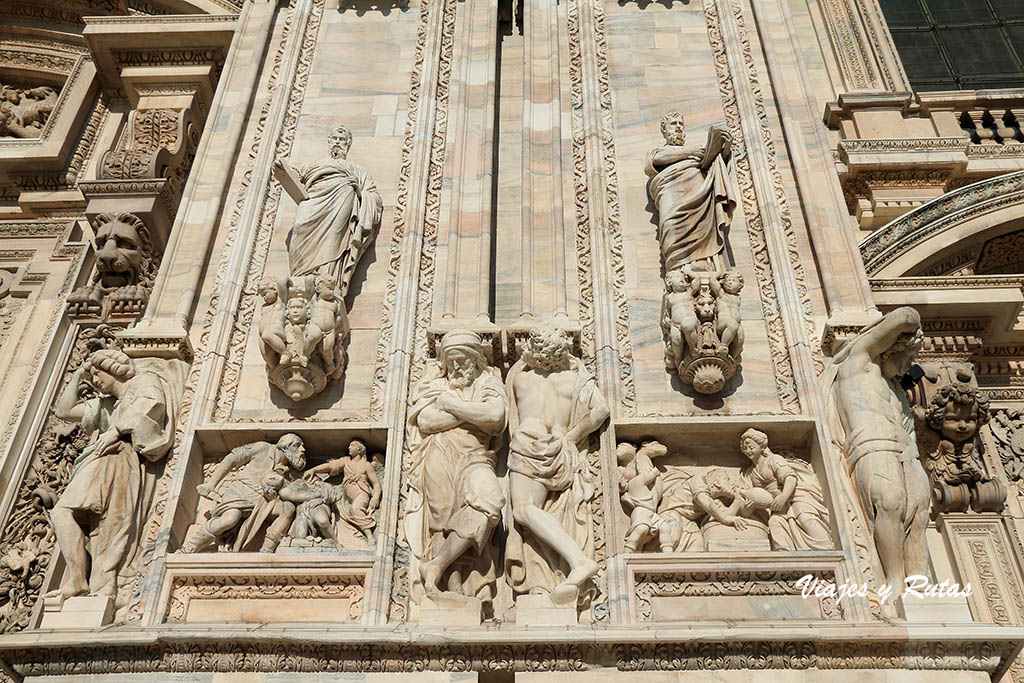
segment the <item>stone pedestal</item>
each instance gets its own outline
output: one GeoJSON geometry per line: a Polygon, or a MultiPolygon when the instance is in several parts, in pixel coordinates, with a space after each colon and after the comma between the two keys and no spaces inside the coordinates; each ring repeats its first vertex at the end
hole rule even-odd
{"type": "Polygon", "coordinates": [[[472,626],[480,626],[482,619],[482,603],[480,599],[451,592],[443,592],[423,598],[419,610],[419,622],[421,626],[459,627],[472,626]]]}
{"type": "Polygon", "coordinates": [[[523,595],[516,598],[516,624],[520,626],[534,627],[565,626],[575,626],[578,622],[578,614],[575,607],[557,607],[549,595],[523,595]]]}
{"type": "Polygon", "coordinates": [[[66,599],[62,601],[58,598],[47,599],[44,603],[42,620],[40,625],[40,629],[95,629],[111,623],[113,618],[114,610],[114,603],[112,598],[104,596],[81,596],[66,599]]]}

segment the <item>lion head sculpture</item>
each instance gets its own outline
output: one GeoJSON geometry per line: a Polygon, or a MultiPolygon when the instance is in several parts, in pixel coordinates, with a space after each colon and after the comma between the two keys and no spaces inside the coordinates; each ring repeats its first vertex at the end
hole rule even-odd
{"type": "Polygon", "coordinates": [[[130,213],[103,213],[95,219],[95,243],[97,263],[97,283],[107,290],[134,285],[148,285],[152,283],[156,270],[152,241],[148,229],[140,218],[130,213]]]}

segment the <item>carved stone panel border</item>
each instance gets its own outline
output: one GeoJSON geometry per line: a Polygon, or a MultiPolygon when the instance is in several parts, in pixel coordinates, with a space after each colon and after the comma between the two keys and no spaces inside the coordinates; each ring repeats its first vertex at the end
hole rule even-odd
{"type": "MultiPolygon", "coordinates": [[[[288,601],[325,599],[324,610],[335,606],[338,599],[349,599],[348,610],[343,621],[357,622],[361,619],[366,577],[365,571],[357,574],[334,571],[329,573],[304,571],[290,572],[281,571],[269,574],[248,572],[243,570],[223,573],[211,571],[202,574],[176,575],[170,583],[165,622],[189,622],[190,607],[197,601],[208,601],[212,604],[218,601],[276,601],[282,610],[288,610],[288,601]]],[[[325,617],[322,621],[336,621],[325,617]]]]}

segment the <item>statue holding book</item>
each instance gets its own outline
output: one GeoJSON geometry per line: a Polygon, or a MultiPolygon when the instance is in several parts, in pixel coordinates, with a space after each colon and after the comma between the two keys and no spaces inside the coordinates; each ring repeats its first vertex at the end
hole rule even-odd
{"type": "Polygon", "coordinates": [[[265,302],[260,328],[260,342],[271,382],[295,401],[304,400],[322,391],[328,381],[340,378],[344,369],[344,344],[348,335],[347,309],[344,302],[355,268],[373,240],[382,217],[382,199],[366,169],[345,159],[353,141],[350,131],[341,125],[328,138],[329,156],[297,167],[284,160],[276,160],[274,167],[275,175],[285,191],[298,203],[294,223],[286,238],[289,256],[289,275],[277,278],[277,287],[270,284],[260,286],[265,302]]]}
{"type": "Polygon", "coordinates": [[[650,177],[648,192],[657,209],[658,233],[664,267],[666,291],[663,300],[661,322],[666,343],[666,369],[699,393],[715,394],[723,390],[739,368],[744,335],[741,323],[741,305],[742,273],[728,269],[724,256],[726,237],[738,194],[733,185],[728,165],[731,154],[731,137],[715,125],[709,129],[706,146],[685,148],[685,122],[680,112],[670,111],[660,122],[665,144],[651,150],[646,159],[645,172],[650,177]]]}
{"type": "MultiPolygon", "coordinates": [[[[662,119],[661,128],[666,144],[651,150],[646,157],[645,172],[649,177],[648,192],[657,209],[658,235],[666,272],[701,262],[712,262],[723,251],[737,196],[727,165],[731,155],[731,139],[727,132],[715,126],[710,127],[705,147],[685,147],[686,136],[684,117],[673,109],[662,119]]],[[[709,264],[706,270],[722,271],[721,264],[709,264]]]]}

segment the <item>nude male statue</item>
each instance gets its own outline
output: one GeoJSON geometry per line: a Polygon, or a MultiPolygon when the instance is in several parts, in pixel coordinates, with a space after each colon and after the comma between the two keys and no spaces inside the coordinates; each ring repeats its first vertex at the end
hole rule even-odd
{"type": "Polygon", "coordinates": [[[834,356],[830,370],[832,379],[831,396],[841,433],[845,434],[845,450],[872,532],[887,583],[901,592],[906,575],[928,575],[924,534],[927,526],[930,490],[928,477],[920,461],[911,408],[907,395],[899,380],[910,368],[923,342],[920,317],[915,309],[904,307],[895,310],[864,329],[834,356]]]}
{"type": "Polygon", "coordinates": [[[570,338],[561,330],[548,326],[533,330],[520,360],[510,369],[506,384],[509,396],[509,427],[510,437],[508,466],[514,525],[510,531],[506,554],[506,565],[513,589],[518,593],[549,593],[555,605],[575,605],[582,588],[599,570],[593,556],[589,505],[594,493],[584,450],[589,435],[600,427],[610,414],[605,398],[581,360],[570,355],[570,338]]]}

